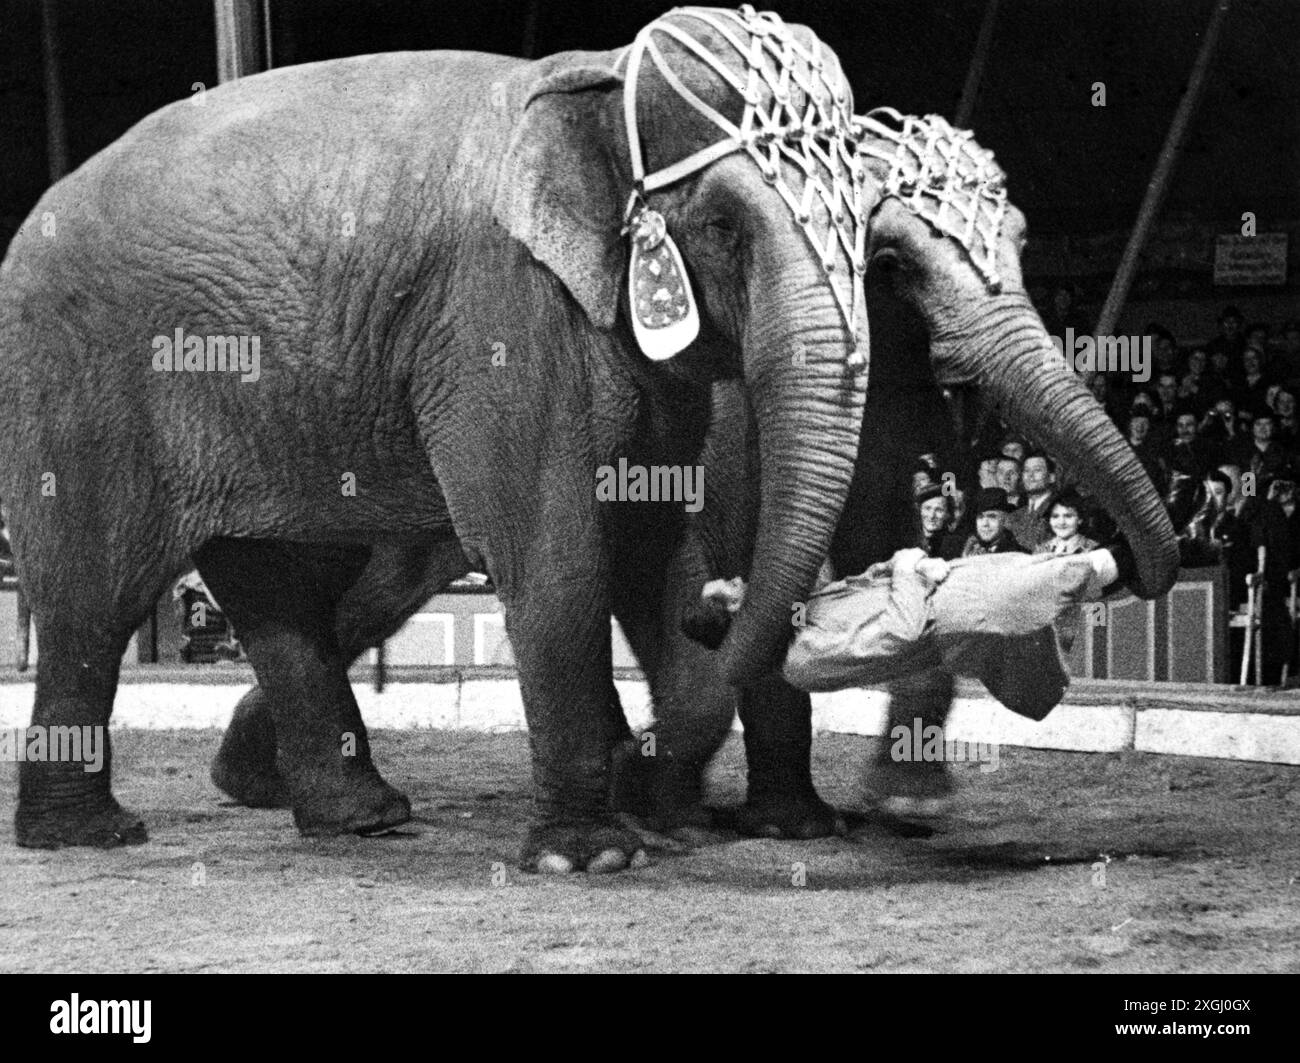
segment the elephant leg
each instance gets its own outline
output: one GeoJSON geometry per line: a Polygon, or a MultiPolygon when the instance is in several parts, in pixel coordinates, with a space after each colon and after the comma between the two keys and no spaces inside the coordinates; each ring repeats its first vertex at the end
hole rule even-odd
{"type": "Polygon", "coordinates": [[[818,798],[811,780],[811,699],[775,677],[737,691],[723,680],[716,653],[687,638],[680,629],[684,607],[699,597],[706,566],[695,537],[688,534],[669,567],[646,565],[647,552],[639,551],[635,562],[616,571],[614,610],[650,682],[656,717],[649,730],[655,740],[627,744],[620,754],[616,806],[646,816],[657,829],[710,824],[713,818],[703,807],[703,776],[708,762],[726,739],[739,707],[748,762],[748,795],[735,820],[742,831],[751,835],[802,838],[825,836],[837,830],[837,812],[818,798]]]}
{"type": "Polygon", "coordinates": [[[25,759],[19,766],[19,799],[15,822],[17,844],[40,849],[82,844],[104,848],[147,841],[147,834],[140,818],[118,805],[111,788],[111,747],[108,728],[122,657],[134,627],[147,616],[147,607],[125,614],[118,605],[99,611],[83,600],[80,608],[49,612],[37,607],[36,620],[39,654],[32,728],[40,728],[46,740],[49,759],[25,759]],[[56,735],[67,735],[77,731],[82,760],[67,760],[52,755],[56,735]],[[98,748],[103,759],[98,771],[89,767],[90,748],[98,748]]]}
{"type": "MultiPolygon", "coordinates": [[[[20,846],[46,848],[76,845],[107,847],[145,842],[148,836],[141,820],[116,802],[111,785],[112,751],[108,727],[123,655],[134,629],[147,617],[171,575],[167,561],[158,557],[110,557],[63,530],[103,527],[100,513],[76,513],[59,524],[43,521],[37,512],[13,513],[19,566],[34,613],[39,647],[32,726],[44,737],[45,756],[31,757],[31,742],[19,767],[19,798],[15,817],[16,839],[20,846]]],[[[138,543],[143,553],[150,541],[144,529],[133,529],[117,537],[138,543]]],[[[91,492],[79,492],[60,505],[73,506],[91,492]]]]}
{"type": "MultiPolygon", "coordinates": [[[[343,594],[336,611],[336,638],[349,667],[369,648],[391,636],[435,593],[470,570],[470,563],[454,536],[436,534],[376,544],[360,576],[343,594]]],[[[239,803],[249,807],[290,807],[288,790],[278,767],[274,717],[267,690],[259,684],[246,694],[238,704],[211,768],[211,779],[218,788],[239,803]]]]}
{"type": "Polygon", "coordinates": [[[710,827],[713,818],[703,806],[703,776],[708,763],[729,734],[736,711],[736,692],[722,677],[716,653],[685,637],[679,621],[689,598],[699,596],[700,580],[691,574],[696,566],[686,563],[685,553],[695,545],[688,541],[668,565],[646,566],[643,552],[617,570],[613,581],[615,614],[648,680],[656,718],[638,740],[621,743],[616,755],[613,801],[615,809],[634,813],[657,831],[687,826],[710,827]]]}
{"type": "Polygon", "coordinates": [[[609,805],[612,751],[627,736],[626,726],[612,709],[610,615],[600,563],[591,564],[592,572],[564,574],[565,560],[557,556],[542,568],[524,594],[503,595],[507,632],[514,650],[530,735],[536,809],[522,849],[520,864],[524,870],[563,873],[584,868],[592,872],[617,871],[644,857],[637,835],[618,826],[609,805]]]}
{"type": "Polygon", "coordinates": [[[739,714],[743,727],[748,770],[748,800],[740,811],[739,827],[745,834],[806,839],[834,834],[839,826],[836,810],[821,800],[816,791],[811,778],[811,700],[807,693],[796,690],[778,676],[770,676],[741,690],[739,714]]]}
{"type": "Polygon", "coordinates": [[[337,638],[338,602],[363,572],[371,551],[362,545],[304,544],[219,538],[210,541],[193,555],[204,579],[239,633],[269,707],[280,770],[299,831],[306,835],[384,832],[410,819],[410,801],[384,781],[371,761],[368,739],[347,675],[348,659],[337,638]]]}
{"type": "MultiPolygon", "coordinates": [[[[945,762],[896,760],[893,755],[894,743],[887,739],[882,743],[869,769],[867,791],[885,810],[902,815],[934,815],[942,811],[955,791],[955,786],[945,762]]],[[[953,674],[940,666],[890,683],[888,736],[899,726],[911,734],[914,728],[944,727],[952,706],[955,684],[953,674]]]]}

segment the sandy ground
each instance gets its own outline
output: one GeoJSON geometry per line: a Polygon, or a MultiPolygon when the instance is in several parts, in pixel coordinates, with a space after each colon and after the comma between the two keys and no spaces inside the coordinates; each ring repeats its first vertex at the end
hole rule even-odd
{"type": "MultiPolygon", "coordinates": [[[[118,797],[147,818],[150,844],[109,852],[20,850],[11,841],[16,765],[0,764],[0,971],[901,971],[1300,972],[1300,768],[1140,755],[1083,755],[1004,749],[996,773],[962,767],[963,797],[954,815],[931,837],[900,837],[875,817],[857,817],[852,836],[805,843],[732,839],[681,854],[656,854],[650,867],[610,877],[537,878],[517,871],[513,858],[528,812],[527,740],[523,734],[381,731],[373,736],[377,762],[413,799],[417,821],[399,837],[311,842],[298,838],[287,812],[250,811],[224,804],[206,778],[218,731],[116,733],[118,797]]],[[[844,809],[861,808],[860,773],[874,740],[821,734],[815,743],[816,775],[823,795],[844,809]]],[[[743,794],[743,750],[734,736],[713,768],[712,801],[734,804],[743,794]]]]}

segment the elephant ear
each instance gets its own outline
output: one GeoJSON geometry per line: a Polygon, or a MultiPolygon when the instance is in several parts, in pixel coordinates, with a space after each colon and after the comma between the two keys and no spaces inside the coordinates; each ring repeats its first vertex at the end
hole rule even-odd
{"type": "Polygon", "coordinates": [[[620,234],[622,206],[618,190],[619,177],[611,156],[611,118],[621,97],[622,75],[590,53],[562,56],[531,88],[502,165],[493,209],[496,218],[562,281],[596,326],[607,329],[615,324],[627,252],[620,234]]]}

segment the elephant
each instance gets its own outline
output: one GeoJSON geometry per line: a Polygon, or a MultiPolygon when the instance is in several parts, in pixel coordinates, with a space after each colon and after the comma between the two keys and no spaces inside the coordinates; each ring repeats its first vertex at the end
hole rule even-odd
{"type": "MultiPolygon", "coordinates": [[[[998,285],[981,277],[959,235],[937,229],[933,219],[909,204],[906,183],[873,212],[868,229],[867,315],[872,327],[871,377],[851,486],[827,557],[838,574],[856,573],[914,543],[910,476],[918,454],[934,452],[960,479],[973,470],[966,435],[980,414],[1001,413],[1019,430],[1065,461],[1133,543],[1139,567],[1129,589],[1148,599],[1166,591],[1177,573],[1178,549],[1162,499],[1104,411],[1060,357],[1044,356],[1050,342],[1023,289],[1018,262],[1025,231],[1023,217],[1010,207],[998,285]],[[967,416],[963,431],[953,422],[952,391],[967,416]]],[[[628,757],[621,803],[648,815],[656,827],[697,822],[704,769],[729,731],[737,708],[743,723],[750,789],[737,823],[748,834],[809,838],[836,830],[836,813],[816,793],[810,774],[811,698],[774,674],[734,692],[710,668],[711,653],[697,646],[679,651],[687,662],[680,696],[655,698],[657,758],[628,757]]],[[[715,412],[703,455],[710,500],[695,518],[687,545],[696,555],[677,600],[687,602],[707,579],[752,576],[751,551],[760,479],[757,430],[744,393],[731,382],[715,384],[715,412]]],[[[943,725],[952,704],[954,677],[938,666],[889,684],[889,725],[943,725]]],[[[894,764],[884,746],[869,770],[867,787],[878,797],[905,796],[912,805],[948,791],[943,764],[894,764]]],[[[952,143],[962,135],[932,116],[925,121],[888,111],[869,123],[866,138],[874,178],[886,186],[894,166],[899,127],[952,143]]]]}
{"type": "MultiPolygon", "coordinates": [[[[937,386],[979,383],[1045,446],[1087,439],[1080,476],[1111,508],[1139,555],[1135,591],[1159,595],[1174,579],[1177,546],[1147,479],[1076,379],[1043,365],[1044,332],[1018,275],[1024,219],[1008,206],[979,251],[937,236],[878,165],[869,183],[839,61],[811,32],[767,16],[688,7],[654,21],[628,49],[525,61],[475,54],[406,52],[280,69],[161,110],[50,190],[18,233],[0,270],[0,491],[41,644],[33,725],[107,725],[125,642],[169,581],[193,561],[238,630],[258,680],[226,736],[213,776],[250,803],[287,801],[303,834],[380,833],[407,821],[411,806],[374,767],[346,667],[446,583],[475,567],[489,572],[503,603],[530,731],[536,809],[519,857],[529,871],[616,871],[637,863],[642,841],[615,818],[608,799],[626,731],[611,678],[608,618],[616,616],[647,674],[664,727],[656,786],[681,796],[697,786],[697,763],[674,753],[673,723],[701,672],[761,708],[788,639],[791,605],[806,598],[834,539],[857,466],[870,364],[868,290],[883,285],[917,311],[937,386]],[[741,522],[750,592],[719,655],[684,646],[675,618],[718,545],[672,501],[602,501],[592,483],[621,458],[641,467],[685,469],[701,461],[718,381],[737,381],[757,434],[752,500],[727,520],[741,522]],[[214,358],[212,340],[233,333],[265,358],[236,377],[214,358]]],[[[22,846],[113,845],[145,841],[144,825],[112,796],[109,749],[100,774],[62,763],[23,763],[15,835],[22,846]]],[[[751,806],[816,810],[797,731],[778,718],[751,755],[751,806]]]]}
{"type": "MultiPolygon", "coordinates": [[[[1011,212],[1012,238],[1002,250],[1004,293],[991,293],[954,235],[936,236],[929,222],[900,201],[882,205],[871,218],[865,296],[872,333],[870,380],[848,495],[830,543],[828,558],[837,572],[858,572],[910,542],[911,478],[916,455],[933,451],[959,477],[969,456],[951,420],[947,389],[964,385],[973,393],[960,395],[1001,409],[1019,428],[1066,460],[1118,518],[1146,564],[1133,588],[1148,597],[1161,592],[1176,571],[1176,553],[1169,554],[1171,530],[1157,495],[1109,420],[1059,358],[1044,359],[1035,341],[1045,339],[1016,273],[1024,221],[1011,212]],[[986,331],[981,313],[1006,318],[1002,335],[986,331]],[[964,308],[949,292],[966,299],[963,317],[951,323],[944,314],[964,308]]],[[[643,744],[626,736],[615,750],[612,804],[657,830],[713,824],[703,805],[704,769],[740,714],[749,772],[747,798],[734,820],[743,833],[806,839],[835,831],[837,815],[816,793],[811,776],[811,703],[774,673],[735,688],[725,681],[717,655],[683,636],[678,622],[706,579],[754,574],[753,550],[761,509],[761,429],[743,384],[732,379],[713,384],[712,413],[701,457],[707,502],[691,519],[666,578],[647,568],[633,593],[654,596],[662,625],[651,657],[639,646],[654,696],[655,757],[642,756],[643,744]]],[[[273,723],[256,690],[240,707],[213,770],[218,786],[248,803],[278,801],[273,723]]],[[[890,724],[942,724],[951,705],[953,676],[933,668],[890,685],[890,724]]],[[[941,764],[895,764],[882,754],[872,767],[870,782],[879,793],[929,794],[944,782],[941,764]]],[[[889,171],[875,163],[874,178],[884,185],[889,171]]]]}
{"type": "MultiPolygon", "coordinates": [[[[761,426],[763,468],[751,594],[724,651],[720,672],[733,685],[758,680],[781,660],[791,602],[810,590],[849,488],[865,396],[870,334],[862,306],[865,173],[852,148],[852,96],[836,57],[811,31],[771,15],[687,7],[655,20],[624,50],[564,53],[533,62],[476,53],[390,53],[280,69],[236,81],[156,112],[47,191],[15,236],[0,268],[0,497],[40,642],[33,727],[107,727],[127,639],[176,575],[196,565],[239,634],[258,681],[251,710],[226,738],[223,782],[251,799],[286,799],[303,835],[388,832],[410,818],[410,802],[379,775],[347,676],[347,665],[443,585],[475,567],[488,571],[503,603],[530,732],[535,810],[519,856],[525,870],[619,871],[637,860],[642,843],[609,809],[613,751],[626,736],[612,682],[609,616],[617,617],[656,688],[671,682],[661,608],[687,519],[681,499],[601,498],[602,471],[624,460],[646,469],[689,471],[700,459],[716,380],[740,380],[761,426]],[[262,720],[274,734],[274,778],[241,745],[262,720]]],[[[110,743],[99,773],[59,760],[22,763],[15,826],[20,846],[111,846],[146,841],[145,825],[113,797],[110,743]]]]}

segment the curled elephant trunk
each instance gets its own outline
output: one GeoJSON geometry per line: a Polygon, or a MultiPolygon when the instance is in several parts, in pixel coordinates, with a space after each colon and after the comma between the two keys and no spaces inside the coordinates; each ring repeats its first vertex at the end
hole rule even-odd
{"type": "Polygon", "coordinates": [[[1128,539],[1136,561],[1136,575],[1129,587],[1142,598],[1154,598],[1166,592],[1175,582],[1179,565],[1178,542],[1162,500],[1128,444],[1089,391],[1053,348],[1039,317],[1023,297],[1008,297],[995,311],[997,318],[981,330],[980,339],[962,357],[961,375],[974,378],[1000,408],[1008,422],[1067,464],[1088,492],[1100,501],[1128,539]]]}
{"type": "MultiPolygon", "coordinates": [[[[811,260],[791,262],[787,259],[759,271],[755,279],[753,309],[745,342],[745,386],[759,432],[760,508],[747,595],[723,651],[727,681],[739,685],[780,664],[790,638],[796,606],[806,600],[825,559],[851,484],[859,440],[865,396],[865,376],[846,367],[852,346],[824,279],[811,260]]],[[[866,333],[859,340],[865,358],[866,333]]]]}

